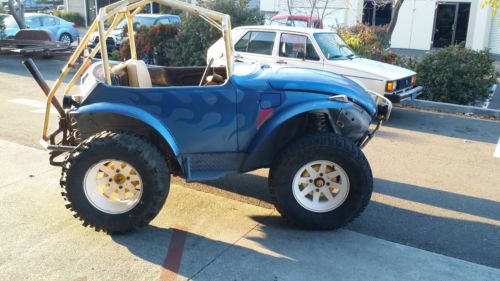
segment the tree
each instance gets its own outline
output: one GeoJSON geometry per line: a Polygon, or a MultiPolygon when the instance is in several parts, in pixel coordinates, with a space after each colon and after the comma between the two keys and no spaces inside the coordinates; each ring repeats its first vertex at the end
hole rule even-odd
{"type": "Polygon", "coordinates": [[[393,32],[397,22],[401,6],[403,5],[404,1],[405,0],[394,0],[393,5],[392,11],[391,20],[388,26],[387,31],[388,38],[391,39],[392,35],[393,32]]]}
{"type": "Polygon", "coordinates": [[[322,0],[307,0],[303,1],[291,0],[286,0],[286,8],[289,15],[297,15],[301,14],[306,15],[310,18],[317,17],[322,23],[326,17],[339,10],[345,10],[351,5],[350,1],[346,0],[341,4],[338,3],[338,1],[322,0]]]}
{"type": "Polygon", "coordinates": [[[24,4],[22,0],[9,0],[8,4],[10,12],[14,18],[18,25],[20,29],[25,29],[26,27],[24,13],[24,4]]]}
{"type": "MultiPolygon", "coordinates": [[[[5,35],[4,28],[5,30],[5,24],[4,26],[3,18],[0,18],[0,39],[4,39],[5,35]]],[[[0,8],[0,13],[3,13],[4,12],[1,6],[0,8]]]]}
{"type": "Polygon", "coordinates": [[[482,7],[489,6],[492,8],[492,12],[493,16],[496,16],[500,7],[500,0],[483,0],[483,2],[481,4],[482,7]]]}
{"type": "MultiPolygon", "coordinates": [[[[205,21],[197,16],[191,15],[187,15],[182,20],[176,40],[176,47],[174,51],[174,64],[189,66],[206,64],[206,53],[209,47],[217,40],[221,37],[221,32],[213,27],[205,21]]],[[[231,19],[232,27],[260,24],[263,19],[258,9],[249,9],[248,4],[249,0],[242,0],[238,1],[230,0],[201,0],[196,4],[201,6],[230,15],[231,19]]]]}

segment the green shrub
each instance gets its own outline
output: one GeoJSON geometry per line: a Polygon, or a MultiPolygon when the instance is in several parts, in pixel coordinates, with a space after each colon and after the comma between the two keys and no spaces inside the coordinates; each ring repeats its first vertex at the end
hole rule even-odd
{"type": "MultiPolygon", "coordinates": [[[[175,44],[175,36],[177,35],[178,31],[176,27],[172,25],[164,25],[160,24],[152,27],[150,26],[141,26],[137,31],[136,29],[135,39],[137,55],[139,59],[143,59],[146,63],[158,65],[171,65],[173,55],[172,55],[175,44]]],[[[120,49],[119,56],[121,60],[126,60],[130,58],[130,46],[128,40],[126,40],[121,44],[120,49]]],[[[123,34],[127,34],[126,28],[123,34]]]]}
{"type": "Polygon", "coordinates": [[[416,72],[419,64],[420,63],[420,59],[417,57],[409,56],[397,55],[393,63],[395,65],[408,69],[412,70],[416,72]]]}
{"type": "Polygon", "coordinates": [[[72,22],[76,24],[77,26],[81,27],[85,25],[85,18],[78,13],[74,12],[67,12],[55,11],[53,14],[53,15],[61,18],[70,22],[72,22]]]}
{"type": "Polygon", "coordinates": [[[175,9],[168,6],[161,5],[160,8],[160,14],[166,14],[177,15],[181,15],[183,13],[182,10],[175,9]]]}
{"type": "Polygon", "coordinates": [[[120,55],[120,51],[118,50],[113,50],[109,55],[109,59],[112,60],[116,61],[120,61],[121,59],[120,55]]]}
{"type": "Polygon", "coordinates": [[[350,27],[340,27],[338,30],[343,39],[358,56],[376,60],[383,61],[394,59],[392,55],[386,53],[385,49],[389,48],[389,39],[387,35],[385,26],[369,26],[362,24],[357,24],[350,27]]]}
{"type": "Polygon", "coordinates": [[[488,50],[476,51],[460,46],[453,46],[439,50],[424,57],[417,67],[418,79],[418,83],[424,87],[423,98],[429,100],[467,105],[484,100],[489,97],[489,89],[496,81],[496,73],[493,64],[494,60],[488,50]]]}

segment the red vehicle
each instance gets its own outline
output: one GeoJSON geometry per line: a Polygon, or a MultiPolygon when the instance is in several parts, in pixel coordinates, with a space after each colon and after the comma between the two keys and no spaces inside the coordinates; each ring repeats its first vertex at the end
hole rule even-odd
{"type": "Polygon", "coordinates": [[[303,27],[323,29],[323,24],[321,20],[319,18],[315,17],[311,18],[307,16],[301,15],[277,15],[273,17],[272,16],[270,23],[271,26],[290,26],[303,27]]]}

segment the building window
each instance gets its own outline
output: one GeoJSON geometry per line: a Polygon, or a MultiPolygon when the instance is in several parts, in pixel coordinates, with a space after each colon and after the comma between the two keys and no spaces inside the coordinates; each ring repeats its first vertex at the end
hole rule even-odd
{"type": "Polygon", "coordinates": [[[365,0],[364,3],[363,12],[362,23],[366,25],[384,25],[389,24],[391,19],[392,13],[392,1],[380,0],[365,0]]]}

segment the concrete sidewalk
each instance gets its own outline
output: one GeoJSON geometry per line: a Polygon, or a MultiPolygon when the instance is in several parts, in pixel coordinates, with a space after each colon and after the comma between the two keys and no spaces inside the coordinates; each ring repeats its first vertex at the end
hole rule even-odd
{"type": "Polygon", "coordinates": [[[167,203],[158,217],[147,227],[132,234],[111,236],[85,228],[65,209],[58,185],[60,169],[48,166],[46,152],[0,140],[0,226],[1,230],[0,280],[253,280],[500,280],[500,270],[390,242],[344,229],[339,231],[315,232],[297,230],[286,226],[275,211],[190,189],[173,184],[167,203]],[[170,266],[175,258],[171,247],[180,249],[178,260],[180,268],[176,269],[170,266]],[[186,240],[178,239],[183,232],[186,240]]]}

